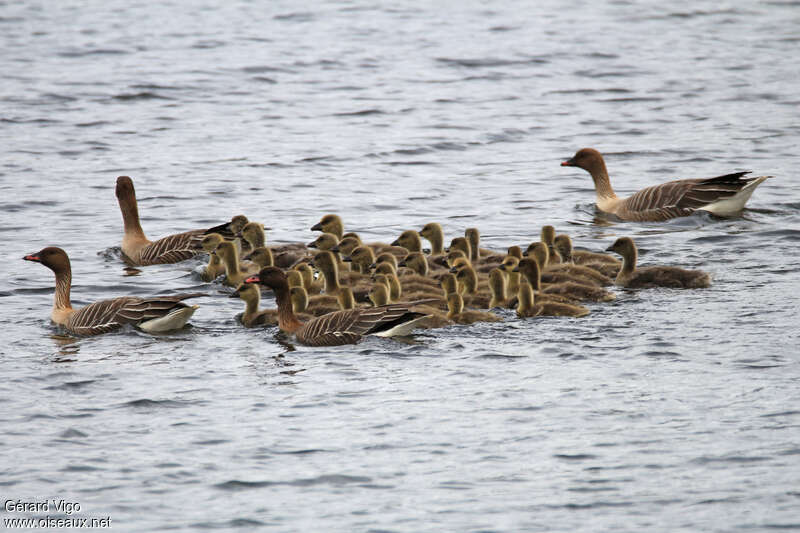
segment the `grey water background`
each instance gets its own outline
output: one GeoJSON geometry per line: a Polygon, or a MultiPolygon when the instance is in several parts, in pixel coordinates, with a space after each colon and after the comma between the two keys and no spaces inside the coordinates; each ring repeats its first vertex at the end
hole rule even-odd
{"type": "MultiPolygon", "coordinates": [[[[81,504],[80,517],[110,517],[115,530],[436,531],[756,531],[800,529],[800,435],[798,325],[800,250],[800,198],[798,192],[800,5],[796,2],[441,2],[233,2],[3,2],[0,6],[0,237],[3,243],[0,384],[0,491],[3,501],[61,499],[81,504]],[[269,330],[245,330],[233,319],[243,306],[191,273],[201,261],[147,268],[129,277],[113,251],[123,232],[113,184],[124,173],[136,182],[144,231],[151,237],[214,225],[240,212],[266,223],[270,242],[311,241],[310,227],[330,211],[369,240],[392,241],[401,231],[439,220],[449,238],[477,225],[488,248],[536,241],[542,224],[552,224],[584,248],[601,251],[622,234],[638,240],[642,263],[683,265],[712,272],[715,284],[706,291],[619,291],[617,302],[593,306],[586,320],[518,320],[421,332],[409,343],[371,338],[356,346],[323,349],[286,345],[269,330]],[[700,215],[664,223],[610,223],[595,215],[590,176],[558,164],[585,145],[605,152],[613,184],[620,195],[669,179],[711,176],[743,169],[776,176],[758,188],[741,218],[722,220],[700,215]],[[120,295],[190,290],[208,292],[188,329],[160,337],[129,330],[93,338],[63,338],[49,322],[53,281],[50,271],[20,258],[47,245],[63,246],[72,257],[74,304],[120,295]]],[[[4,518],[37,515],[4,512],[4,518]]]]}

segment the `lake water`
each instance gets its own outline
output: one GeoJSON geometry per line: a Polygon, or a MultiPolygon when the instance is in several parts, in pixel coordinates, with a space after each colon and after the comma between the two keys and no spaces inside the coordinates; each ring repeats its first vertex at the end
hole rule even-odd
{"type": "Polygon", "coordinates": [[[461,3],[273,2],[6,2],[0,5],[0,232],[4,247],[0,362],[0,486],[4,502],[51,502],[49,512],[2,511],[3,518],[110,518],[114,530],[423,531],[759,531],[800,529],[800,321],[800,201],[796,178],[800,141],[800,6],[797,2],[729,3],[465,2],[461,3]],[[114,252],[123,232],[113,185],[118,174],[135,179],[144,229],[151,238],[220,223],[241,212],[266,224],[269,242],[311,242],[310,228],[325,213],[336,212],[367,240],[392,241],[401,231],[439,220],[448,239],[475,225],[489,248],[536,241],[543,223],[570,234],[577,246],[600,251],[625,234],[637,239],[641,263],[682,265],[711,272],[714,286],[704,291],[620,291],[612,304],[594,304],[587,319],[520,320],[508,312],[505,322],[419,332],[411,343],[372,338],[356,346],[314,348],[286,345],[269,330],[246,330],[234,321],[243,304],[191,274],[201,260],[150,267],[130,277],[114,252]],[[713,176],[742,169],[776,176],[759,187],[741,218],[722,220],[699,215],[663,223],[610,223],[596,216],[589,174],[558,165],[584,145],[602,150],[619,194],[671,179],[713,176]],[[63,338],[50,323],[52,272],[20,258],[47,245],[61,245],[72,257],[75,304],[113,296],[181,290],[206,292],[189,329],[159,337],[128,330],[93,338],[63,338]],[[81,510],[66,516],[51,500],[79,503],[81,510]]]}

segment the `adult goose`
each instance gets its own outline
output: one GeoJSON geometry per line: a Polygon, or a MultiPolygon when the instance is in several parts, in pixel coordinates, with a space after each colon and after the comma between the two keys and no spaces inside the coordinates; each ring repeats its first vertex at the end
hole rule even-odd
{"type": "Polygon", "coordinates": [[[601,211],[615,215],[622,220],[633,221],[661,221],[690,215],[699,209],[720,216],[731,216],[739,213],[757,186],[770,176],[764,176],[745,178],[749,171],[733,173],[711,178],[677,180],[645,188],[624,199],[617,197],[611,185],[605,163],[601,154],[596,149],[582,148],[570,159],[560,165],[579,167],[590,173],[595,185],[597,208],[601,211]]]}
{"type": "Polygon", "coordinates": [[[688,270],[677,267],[665,266],[656,266],[640,268],[636,268],[636,264],[638,252],[633,240],[628,237],[620,237],[606,250],[615,252],[623,257],[623,265],[616,278],[615,283],[620,286],[631,288],[647,288],[658,287],[681,288],[705,288],[710,286],[710,277],[708,273],[697,270],[688,270]]]}
{"type": "Polygon", "coordinates": [[[220,233],[223,237],[232,239],[236,237],[230,229],[231,222],[213,228],[190,231],[167,236],[155,241],[151,241],[145,236],[140,223],[134,186],[130,176],[119,176],[116,183],[116,194],[124,222],[124,234],[121,245],[123,260],[132,266],[141,266],[174,263],[189,259],[203,252],[201,242],[205,236],[211,233],[220,233]]]}
{"type": "Polygon", "coordinates": [[[201,293],[181,294],[170,296],[156,296],[147,298],[133,297],[121,297],[95,302],[79,309],[73,308],[70,300],[71,278],[71,267],[68,255],[63,249],[56,247],[47,247],[37,252],[23,256],[24,260],[38,262],[54,271],[56,282],[54,304],[51,316],[52,321],[70,332],[81,335],[94,335],[113,331],[128,323],[148,332],[164,332],[182,328],[198,307],[185,304],[182,300],[205,295],[201,293]]]}
{"type": "Polygon", "coordinates": [[[278,310],[278,326],[284,332],[295,335],[298,342],[310,346],[333,346],[358,343],[366,334],[386,337],[408,333],[427,316],[422,313],[411,311],[408,304],[397,304],[348,310],[336,311],[317,317],[306,322],[301,322],[292,310],[288,287],[285,274],[279,269],[274,267],[266,267],[260,271],[258,275],[248,278],[247,283],[256,283],[271,288],[275,294],[278,310]]]}

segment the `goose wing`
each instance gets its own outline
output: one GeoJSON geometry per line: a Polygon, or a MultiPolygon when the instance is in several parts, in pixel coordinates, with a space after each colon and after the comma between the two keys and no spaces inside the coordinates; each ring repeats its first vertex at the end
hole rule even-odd
{"type": "Polygon", "coordinates": [[[142,249],[139,255],[139,264],[143,265],[175,263],[189,259],[203,252],[200,244],[205,234],[205,230],[195,230],[187,232],[171,235],[155,241],[142,249]]]}
{"type": "Polygon", "coordinates": [[[337,311],[318,317],[306,323],[296,334],[299,341],[311,346],[330,346],[357,343],[363,335],[382,332],[424,314],[410,311],[408,304],[393,304],[379,307],[337,311]]]}
{"type": "Polygon", "coordinates": [[[642,189],[625,200],[622,205],[622,213],[624,217],[634,220],[661,221],[676,217],[687,216],[696,210],[720,200],[733,197],[755,178],[741,179],[750,171],[745,171],[704,179],[678,180],[642,189]]]}
{"type": "Polygon", "coordinates": [[[203,292],[170,296],[164,296],[148,298],[128,297],[122,297],[95,302],[78,310],[70,316],[67,328],[76,333],[83,335],[94,335],[112,331],[127,323],[136,324],[148,320],[165,316],[177,308],[186,307],[182,300],[193,297],[204,296],[203,292]]]}

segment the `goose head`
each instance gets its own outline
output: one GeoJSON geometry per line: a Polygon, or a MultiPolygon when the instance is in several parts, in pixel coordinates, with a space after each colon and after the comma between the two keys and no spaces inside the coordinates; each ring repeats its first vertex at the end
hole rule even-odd
{"type": "Polygon", "coordinates": [[[535,242],[530,244],[527,250],[523,255],[527,258],[531,258],[537,261],[537,262],[542,269],[549,263],[549,251],[547,246],[541,242],[535,242]]]}
{"type": "Polygon", "coordinates": [[[202,249],[208,253],[214,252],[219,244],[224,241],[223,237],[217,233],[212,233],[207,235],[202,239],[201,244],[202,249]]]}
{"type": "Polygon", "coordinates": [[[518,265],[520,260],[516,257],[511,255],[506,255],[499,267],[506,272],[512,272],[518,265]]]}
{"type": "Polygon", "coordinates": [[[249,222],[248,218],[244,215],[237,215],[232,218],[229,227],[230,231],[235,235],[240,235],[243,229],[249,222]]]}
{"type": "Polygon", "coordinates": [[[340,239],[343,235],[343,223],[341,218],[335,214],[325,214],[318,223],[311,227],[311,231],[320,231],[333,234],[340,239]]]}
{"type": "Polygon", "coordinates": [[[38,252],[25,255],[23,259],[28,261],[37,262],[42,264],[56,273],[69,272],[71,271],[69,258],[67,254],[63,249],[56,247],[46,247],[38,252]]]}
{"type": "Polygon", "coordinates": [[[387,262],[380,262],[375,265],[374,272],[376,274],[383,274],[390,275],[388,274],[396,275],[396,269],[391,263],[387,262]]]}
{"type": "Polygon", "coordinates": [[[530,257],[526,257],[521,260],[516,268],[513,269],[513,272],[518,272],[530,283],[533,288],[538,288],[540,285],[540,269],[537,261],[530,257]]]}
{"type": "Polygon", "coordinates": [[[430,242],[433,249],[431,253],[438,254],[443,252],[444,235],[442,227],[439,223],[432,222],[426,224],[419,233],[424,238],[430,242]]]}
{"type": "Polygon", "coordinates": [[[477,287],[478,281],[477,274],[471,265],[467,265],[461,267],[456,274],[456,279],[458,282],[460,290],[459,291],[460,293],[473,294],[477,291],[477,287]]]}
{"type": "Polygon", "coordinates": [[[555,237],[555,228],[551,225],[544,225],[541,230],[541,241],[551,247],[555,237]]]}
{"type": "Polygon", "coordinates": [[[465,237],[457,237],[453,239],[452,238],[449,248],[447,249],[448,253],[454,250],[459,250],[463,252],[467,258],[471,257],[471,246],[465,237]]]}
{"type": "Polygon", "coordinates": [[[257,284],[243,283],[230,295],[231,299],[237,297],[248,303],[252,302],[256,302],[256,305],[260,300],[260,291],[257,284]]]}
{"type": "Polygon", "coordinates": [[[390,244],[394,246],[399,246],[405,248],[410,252],[421,252],[421,239],[419,234],[414,230],[406,230],[394,241],[390,244]]]}
{"type": "Polygon", "coordinates": [[[266,239],[263,225],[257,222],[248,222],[242,227],[241,234],[242,238],[250,244],[252,248],[264,246],[266,239]]]}
{"type": "Polygon", "coordinates": [[[289,289],[286,276],[280,268],[274,267],[266,267],[261,269],[257,275],[249,277],[245,281],[246,284],[252,284],[254,283],[272,289],[277,292],[282,291],[286,293],[289,289]]]}
{"type": "Polygon", "coordinates": [[[447,253],[446,258],[446,262],[448,266],[452,268],[457,260],[461,259],[468,260],[467,254],[461,250],[452,250],[447,253]]]}
{"type": "Polygon", "coordinates": [[[358,246],[361,246],[361,240],[355,237],[350,236],[348,237],[343,237],[338,243],[338,244],[331,248],[330,251],[340,253],[345,256],[349,256],[358,246]]]}
{"type": "Polygon", "coordinates": [[[398,266],[402,266],[410,268],[418,274],[424,276],[428,275],[428,262],[424,255],[420,252],[411,252],[402,261],[398,263],[398,266]]]}
{"type": "Polygon", "coordinates": [[[559,234],[554,238],[553,245],[555,249],[561,256],[566,262],[571,262],[572,258],[572,243],[571,239],[568,235],[564,234],[559,234]]]}
{"type": "Polygon", "coordinates": [[[301,262],[294,266],[292,270],[297,271],[301,275],[303,287],[307,290],[312,286],[314,279],[314,273],[312,267],[306,262],[301,262]]]}
{"type": "Polygon", "coordinates": [[[478,229],[473,227],[474,228],[467,228],[465,231],[465,237],[470,246],[470,250],[471,254],[470,258],[474,261],[478,259],[479,254],[480,234],[478,229]]]}
{"type": "Polygon", "coordinates": [[[520,246],[514,245],[508,248],[507,256],[508,255],[514,257],[518,259],[522,259],[523,258],[523,254],[521,249],[520,246]]]}
{"type": "Polygon", "coordinates": [[[606,173],[606,167],[602,155],[597,150],[590,148],[584,148],[577,151],[573,157],[561,163],[561,166],[565,166],[578,167],[583,169],[594,175],[602,173],[606,173]]]}
{"type": "Polygon", "coordinates": [[[369,273],[369,266],[375,262],[375,256],[373,250],[368,246],[364,246],[362,245],[353,250],[349,257],[345,257],[344,261],[348,262],[352,262],[361,273],[369,273]]]}
{"type": "Polygon", "coordinates": [[[471,267],[471,263],[468,258],[464,257],[456,257],[452,262],[448,262],[449,266],[451,263],[450,273],[457,273],[461,269],[465,267],[471,267]]]}
{"type": "Polygon", "coordinates": [[[339,240],[334,234],[328,233],[323,233],[307,245],[308,248],[316,248],[322,250],[330,250],[338,244],[339,240]]]}
{"type": "Polygon", "coordinates": [[[620,237],[610,246],[605,250],[608,251],[614,252],[622,256],[625,261],[630,264],[635,265],[638,253],[637,249],[633,240],[629,237],[620,237]]]}
{"type": "Polygon", "coordinates": [[[399,266],[395,255],[389,252],[385,252],[378,255],[375,260],[373,264],[370,265],[370,269],[374,269],[378,265],[382,263],[387,263],[393,266],[395,273],[398,266],[399,266]]]}
{"type": "Polygon", "coordinates": [[[262,247],[257,247],[250,253],[249,258],[253,263],[257,264],[261,268],[274,265],[274,258],[271,250],[268,248],[261,246],[262,247]]]}

